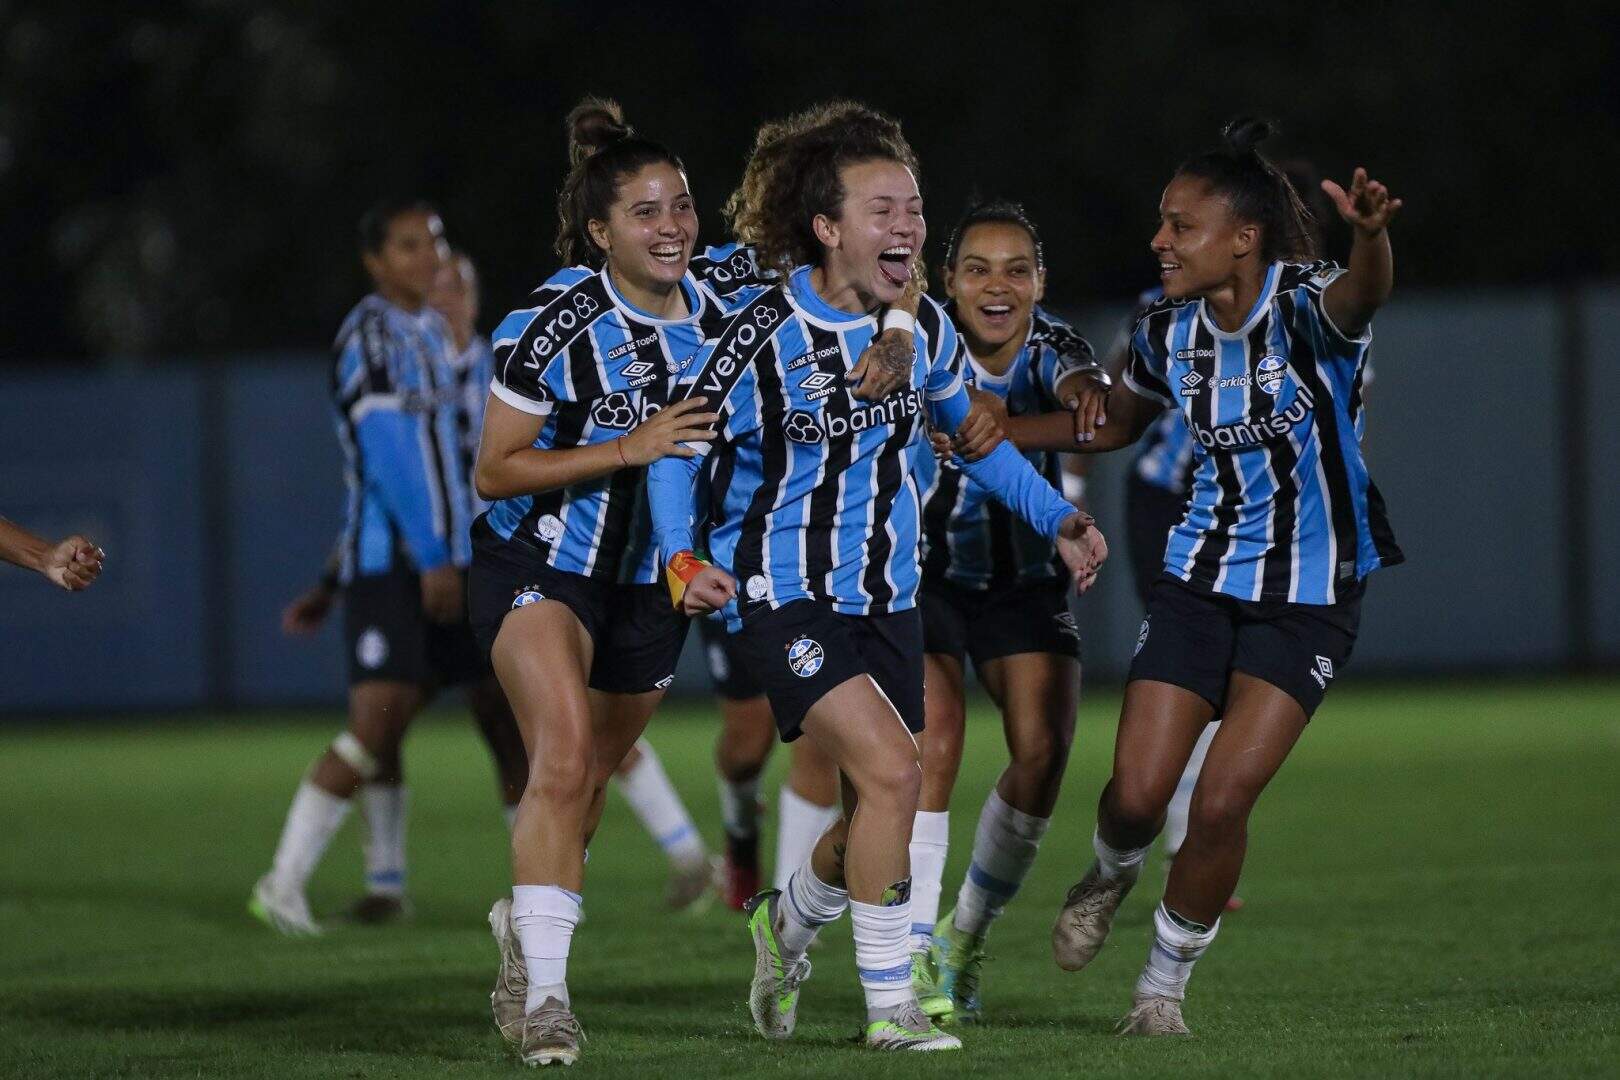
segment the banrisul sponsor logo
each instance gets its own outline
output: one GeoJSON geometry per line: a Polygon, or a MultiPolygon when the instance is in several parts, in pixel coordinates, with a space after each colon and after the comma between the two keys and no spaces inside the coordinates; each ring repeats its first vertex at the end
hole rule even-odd
{"type": "Polygon", "coordinates": [[[907,391],[898,392],[873,405],[852,410],[847,417],[834,414],[824,415],[823,421],[828,439],[835,439],[881,426],[891,426],[912,421],[923,409],[923,393],[920,388],[907,391]]]}
{"type": "Polygon", "coordinates": [[[1310,417],[1314,404],[1314,399],[1308,388],[1300,387],[1289,407],[1281,412],[1263,418],[1210,427],[1195,421],[1193,427],[1194,434],[1206,449],[1241,451],[1259,448],[1287,437],[1292,430],[1310,417]]]}

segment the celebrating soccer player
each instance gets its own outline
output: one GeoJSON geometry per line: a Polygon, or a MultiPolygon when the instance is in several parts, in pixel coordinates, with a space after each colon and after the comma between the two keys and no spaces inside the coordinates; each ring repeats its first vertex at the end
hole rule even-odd
{"type": "MultiPolygon", "coordinates": [[[[768,1037],[785,1038],[794,1030],[799,989],[810,968],[804,954],[819,927],[850,910],[867,1013],[866,1045],[882,1049],[937,1050],[961,1046],[923,1015],[911,987],[908,847],[921,779],[915,735],[923,726],[922,632],[916,608],[920,514],[913,467],[925,415],[947,432],[958,433],[970,418],[959,335],[937,305],[925,299],[918,310],[910,372],[896,390],[870,403],[848,389],[859,350],[880,330],[875,314],[904,295],[926,235],[914,156],[895,122],[860,105],[834,102],[763,130],[730,207],[735,232],[781,279],[733,298],[740,304],[686,391],[720,412],[708,513],[710,558],[694,552],[693,493],[701,462],[687,455],[661,458],[649,471],[655,540],[679,606],[693,615],[724,607],[728,625],[765,689],[783,739],[811,735],[844,775],[846,814],[823,836],[782,894],[771,889],[755,898],[749,920],[757,956],[750,1005],[757,1030],[768,1037]]],[[[1098,558],[1088,524],[1011,446],[998,446],[965,469],[1057,546],[1077,583],[1094,578],[1098,558]]],[[[973,428],[994,421],[975,414],[973,428]]]]}
{"type": "MultiPolygon", "coordinates": [[[[913,980],[922,1009],[935,1019],[978,1019],[980,1008],[978,988],[988,930],[1029,871],[1057,799],[1073,736],[1080,688],[1080,634],[1068,606],[1066,577],[1048,539],[998,505],[953,464],[922,453],[918,465],[923,508],[921,613],[924,633],[927,733],[923,743],[923,785],[911,842],[913,980]],[[948,843],[949,802],[960,765],[965,723],[964,656],[971,658],[981,681],[1001,712],[1011,760],[982,805],[969,868],[952,911],[937,919],[948,843]]],[[[1046,260],[1036,227],[1016,203],[994,202],[974,206],[956,225],[946,255],[947,310],[967,345],[970,381],[1003,412],[1018,416],[1062,411],[1078,375],[1097,368],[1089,345],[1068,326],[1036,307],[1045,290],[1046,260]]],[[[1062,484],[1058,453],[1036,450],[1027,459],[1054,487],[1062,484]]]]}
{"type": "Polygon", "coordinates": [[[1306,210],[1284,175],[1259,152],[1270,126],[1246,119],[1227,125],[1224,147],[1183,163],[1162,193],[1159,229],[1151,241],[1165,295],[1137,321],[1121,393],[1083,386],[1075,434],[1053,428],[1054,442],[1078,438],[1081,450],[1106,451],[1134,441],[1163,406],[1178,409],[1196,443],[1192,502],[1171,536],[1138,638],[1117,735],[1113,773],[1099,800],[1094,863],[1068,897],[1052,933],[1055,959],[1069,971],[1093,961],[1164,817],[1165,809],[1202,729],[1218,714],[1223,718],[1192,796],[1189,826],[1154,917],[1154,941],[1121,1031],[1149,1035],[1187,1034],[1180,1006],[1193,965],[1213,941],[1245,856],[1248,814],[1352,654],[1366,576],[1402,559],[1360,452],[1362,376],[1371,341],[1370,319],[1392,291],[1393,272],[1388,227],[1402,204],[1358,167],[1349,189],[1322,184],[1354,233],[1348,268],[1314,262],[1306,210]]]}
{"type": "Polygon", "coordinates": [[[501,971],[492,1000],[498,1024],[529,1064],[573,1063],[583,1040],[564,979],[572,934],[580,918],[585,844],[600,817],[605,783],[638,739],[673,676],[687,621],[671,609],[645,539],[643,467],[665,455],[693,456],[717,416],[703,411],[702,398],[670,403],[670,389],[705,341],[703,321],[719,314],[717,297],[687,273],[698,224],[683,165],[667,147],[633,133],[613,103],[587,100],[567,118],[573,165],[559,196],[558,252],[566,265],[534,292],[531,306],[508,315],[495,332],[496,367],[476,471],[479,492],[496,502],[476,523],[469,595],[473,624],[512,703],[529,754],[530,773],[512,834],[513,892],[491,911],[491,925],[502,945],[501,971]]]}

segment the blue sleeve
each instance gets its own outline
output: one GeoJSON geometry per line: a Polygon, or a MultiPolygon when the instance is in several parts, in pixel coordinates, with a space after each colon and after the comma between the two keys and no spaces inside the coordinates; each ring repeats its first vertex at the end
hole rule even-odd
{"type": "Polygon", "coordinates": [[[648,467],[647,491],[652,522],[652,542],[657,552],[660,565],[666,565],[675,553],[695,548],[694,530],[696,482],[703,458],[686,458],[669,456],[661,458],[648,467]]]}
{"type": "Polygon", "coordinates": [[[1167,365],[1158,355],[1147,333],[1148,320],[1145,316],[1137,324],[1131,338],[1129,355],[1122,373],[1123,380],[1127,387],[1139,396],[1156,401],[1170,408],[1179,408],[1168,384],[1167,365]]]}
{"type": "MultiPolygon", "coordinates": [[[[1005,439],[980,461],[971,462],[955,459],[971,481],[987,490],[992,496],[1049,539],[1055,539],[1060,525],[1076,509],[1005,439]]],[[[958,385],[956,393],[946,398],[928,400],[930,415],[936,427],[948,433],[954,433],[966,417],[971,405],[966,389],[958,385]]]]}
{"type": "Polygon", "coordinates": [[[400,408],[373,407],[354,423],[365,467],[365,484],[379,494],[389,516],[401,533],[419,571],[429,571],[450,562],[446,517],[430,473],[437,466],[424,455],[420,435],[421,417],[400,408]]]}

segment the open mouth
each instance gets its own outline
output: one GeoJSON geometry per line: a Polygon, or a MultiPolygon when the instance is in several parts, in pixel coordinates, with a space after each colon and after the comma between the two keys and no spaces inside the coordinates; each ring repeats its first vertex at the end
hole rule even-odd
{"type": "Polygon", "coordinates": [[[1181,270],[1181,264],[1165,260],[1161,260],[1159,266],[1159,275],[1162,281],[1170,281],[1174,274],[1181,270]]]}
{"type": "Polygon", "coordinates": [[[1013,306],[1008,304],[988,304],[979,306],[977,310],[982,321],[989,327],[995,329],[1006,329],[1012,324],[1014,310],[1013,306]]]}
{"type": "Polygon", "coordinates": [[[881,252],[878,261],[879,269],[885,279],[892,285],[898,288],[904,288],[909,282],[911,278],[910,262],[913,254],[913,248],[905,245],[897,245],[881,252]]]}
{"type": "Polygon", "coordinates": [[[658,262],[667,265],[674,265],[680,263],[683,253],[683,245],[676,243],[670,243],[652,246],[649,250],[649,254],[658,262]]]}

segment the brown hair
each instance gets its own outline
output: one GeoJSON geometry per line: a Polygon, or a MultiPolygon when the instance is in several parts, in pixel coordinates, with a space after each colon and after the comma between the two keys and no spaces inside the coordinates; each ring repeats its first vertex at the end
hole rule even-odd
{"type": "Polygon", "coordinates": [[[625,123],[622,108],[610,99],[587,96],[571,110],[565,122],[571,168],[558,194],[559,226],[554,248],[566,265],[584,264],[600,267],[605,257],[590,236],[587,224],[592,220],[605,220],[624,179],[649,164],[665,162],[684,174],[684,166],[680,159],[663,145],[635,134],[634,129],[625,123]]]}

